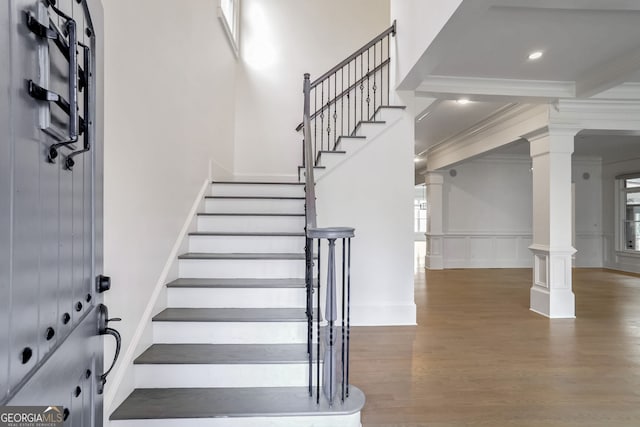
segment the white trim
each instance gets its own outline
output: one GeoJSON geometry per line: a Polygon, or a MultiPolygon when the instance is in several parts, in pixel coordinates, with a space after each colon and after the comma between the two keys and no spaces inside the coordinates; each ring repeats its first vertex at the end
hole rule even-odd
{"type": "Polygon", "coordinates": [[[442,99],[456,99],[458,94],[471,95],[480,95],[481,97],[471,97],[471,100],[483,100],[487,97],[493,99],[501,97],[514,98],[519,101],[538,102],[546,102],[560,98],[573,98],[575,94],[575,86],[573,82],[561,81],[547,81],[467,77],[455,77],[432,75],[425,79],[416,89],[416,96],[430,96],[442,99]]]}
{"type": "Polygon", "coordinates": [[[515,105],[502,113],[489,118],[438,145],[431,147],[427,150],[427,170],[433,170],[442,169],[465,160],[478,156],[489,151],[518,140],[523,136],[542,128],[548,127],[550,106],[546,105],[515,105]]]}
{"type": "Polygon", "coordinates": [[[236,29],[235,34],[230,27],[226,17],[220,5],[220,0],[218,0],[218,4],[217,11],[219,20],[222,25],[235,57],[238,58],[240,57],[240,51],[239,47],[240,35],[239,27],[240,19],[239,21],[240,0],[235,0],[234,10],[234,14],[235,28],[236,29]]]}
{"type": "Polygon", "coordinates": [[[126,352],[122,356],[113,377],[107,384],[104,402],[105,416],[107,420],[109,415],[133,390],[133,359],[146,348],[145,337],[151,339],[151,319],[155,313],[166,307],[166,284],[172,272],[177,272],[177,257],[187,244],[188,233],[195,229],[195,222],[196,214],[204,200],[205,193],[210,188],[211,180],[207,177],[200,190],[177,237],[153,290],[126,352]],[[122,393],[121,387],[129,388],[122,393]],[[163,302],[161,296],[165,297],[163,302]]]}

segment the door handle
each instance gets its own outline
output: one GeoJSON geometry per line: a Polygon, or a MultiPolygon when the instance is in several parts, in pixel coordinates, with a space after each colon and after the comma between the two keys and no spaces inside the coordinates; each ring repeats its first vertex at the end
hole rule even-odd
{"type": "Polygon", "coordinates": [[[68,37],[68,91],[69,115],[68,134],[66,140],[60,142],[52,145],[49,149],[48,157],[48,161],[53,162],[58,155],[58,148],[69,145],[78,141],[79,114],[78,107],[78,56],[77,51],[78,47],[77,34],[77,25],[75,19],[69,18],[66,22],[64,27],[68,37]]]}
{"type": "Polygon", "coordinates": [[[113,360],[108,370],[101,375],[98,385],[98,394],[102,394],[104,392],[104,388],[108,376],[114,367],[118,359],[121,348],[121,335],[117,330],[108,326],[108,323],[112,321],[121,321],[121,318],[108,318],[108,309],[106,305],[100,304],[98,307],[98,335],[110,335],[114,337],[116,341],[116,348],[113,360]]]}

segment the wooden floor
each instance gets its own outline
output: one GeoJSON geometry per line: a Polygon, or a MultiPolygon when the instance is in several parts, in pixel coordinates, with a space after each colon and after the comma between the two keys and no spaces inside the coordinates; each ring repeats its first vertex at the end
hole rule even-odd
{"type": "Polygon", "coordinates": [[[574,269],[574,284],[577,318],[569,320],[549,320],[528,310],[531,271],[526,269],[449,270],[426,272],[418,267],[415,279],[415,296],[418,314],[418,327],[355,327],[352,334],[351,382],[366,392],[367,400],[362,417],[363,426],[411,427],[424,426],[640,426],[640,277],[599,270],[574,269]]]}

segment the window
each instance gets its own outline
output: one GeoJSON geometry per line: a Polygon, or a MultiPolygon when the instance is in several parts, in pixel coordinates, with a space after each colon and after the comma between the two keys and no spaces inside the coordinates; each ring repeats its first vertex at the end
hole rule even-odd
{"type": "Polygon", "coordinates": [[[640,252],[640,173],[618,177],[621,191],[621,215],[623,224],[622,231],[622,242],[623,250],[640,252]]]}
{"type": "Polygon", "coordinates": [[[236,57],[239,55],[239,4],[240,0],[219,0],[219,7],[218,14],[230,42],[232,48],[236,57]]]}

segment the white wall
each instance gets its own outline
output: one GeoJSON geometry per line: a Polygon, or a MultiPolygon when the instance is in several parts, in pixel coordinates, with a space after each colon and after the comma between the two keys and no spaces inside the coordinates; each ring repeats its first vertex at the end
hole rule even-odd
{"type": "Polygon", "coordinates": [[[413,177],[413,116],[405,110],[400,119],[388,127],[385,132],[376,138],[367,141],[364,147],[318,180],[316,185],[318,204],[318,225],[322,227],[333,226],[351,226],[356,228],[352,249],[352,323],[360,325],[382,325],[415,324],[416,320],[413,273],[413,199],[414,192],[413,177]]]}
{"type": "MultiPolygon", "coordinates": [[[[236,62],[217,17],[216,2],[209,0],[174,1],[170,0],[105,0],[105,107],[104,270],[112,279],[112,290],[105,295],[106,304],[111,308],[110,315],[124,318],[117,326],[123,337],[122,355],[131,352],[132,338],[150,299],[189,211],[213,163],[213,176],[224,176],[233,170],[234,87],[236,62]]],[[[127,364],[119,363],[107,384],[106,403],[119,400],[114,394],[119,375],[125,382],[133,380],[120,372],[127,364]]],[[[111,354],[108,350],[105,361],[110,362],[111,354]]],[[[118,388],[127,391],[127,383],[118,388]]]]}
{"type": "MultiPolygon", "coordinates": [[[[444,171],[443,198],[443,268],[502,268],[531,267],[533,258],[528,248],[532,238],[532,187],[531,162],[528,156],[518,157],[505,157],[489,156],[455,166],[456,176],[452,177],[448,170],[444,171]]],[[[578,159],[573,160],[572,173],[576,194],[576,247],[575,266],[580,267],[602,267],[602,169],[600,160],[578,159]],[[589,179],[584,179],[583,174],[589,172],[589,179]]]]}
{"type": "Polygon", "coordinates": [[[572,166],[572,181],[575,186],[575,247],[577,251],[574,257],[576,267],[588,267],[599,268],[603,267],[603,247],[602,210],[603,206],[602,195],[602,161],[598,159],[574,159],[572,166]],[[588,173],[588,178],[584,175],[588,173]]]}
{"type": "MultiPolygon", "coordinates": [[[[391,20],[396,20],[398,32],[396,42],[397,55],[396,70],[396,84],[400,84],[404,80],[449,19],[461,4],[463,0],[391,0],[391,20]]],[[[409,87],[406,89],[413,89],[416,87],[409,87]]]]}
{"type": "Polygon", "coordinates": [[[615,195],[616,191],[615,184],[615,177],[622,174],[628,173],[632,173],[640,171],[640,159],[635,158],[625,161],[607,164],[603,165],[603,186],[602,197],[603,203],[602,207],[604,240],[604,266],[607,268],[631,272],[640,273],[640,256],[632,254],[627,254],[617,251],[616,242],[617,222],[615,216],[615,195]]]}
{"type": "Polygon", "coordinates": [[[455,167],[456,177],[451,177],[449,170],[444,172],[443,197],[443,268],[474,268],[529,267],[532,263],[532,256],[528,248],[531,243],[532,205],[532,180],[529,157],[517,158],[486,158],[461,164],[455,167]]]}
{"type": "Polygon", "coordinates": [[[389,0],[324,0],[320,2],[293,0],[243,0],[241,16],[241,61],[237,83],[237,108],[235,127],[236,146],[235,151],[235,170],[238,177],[251,176],[280,177],[284,175],[296,176],[301,159],[301,135],[293,130],[302,119],[302,92],[303,74],[308,71],[313,79],[328,70],[389,26],[389,0]]]}

